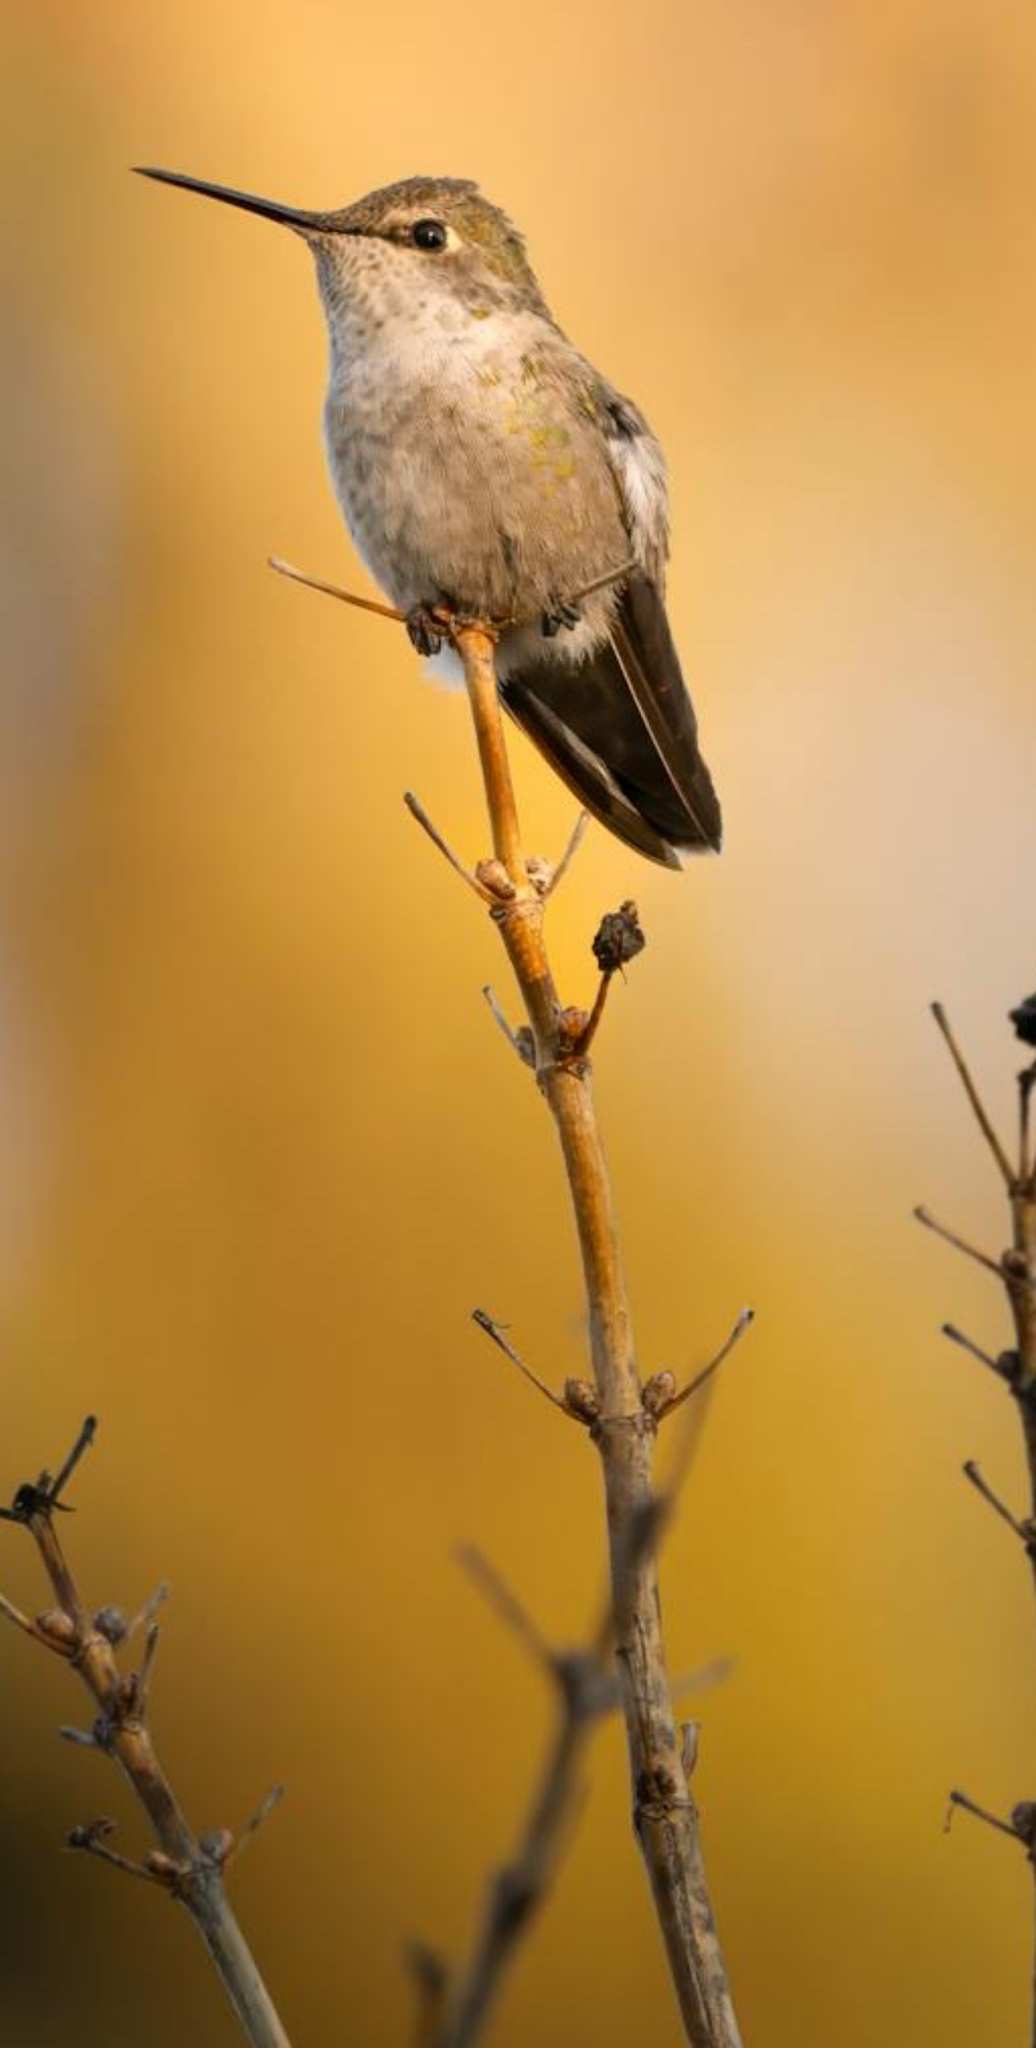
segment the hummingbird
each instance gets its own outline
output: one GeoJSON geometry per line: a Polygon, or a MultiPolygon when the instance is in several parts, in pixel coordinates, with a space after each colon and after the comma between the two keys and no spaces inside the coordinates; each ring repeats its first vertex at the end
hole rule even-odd
{"type": "Polygon", "coordinates": [[[587,810],[624,842],[658,863],[677,868],[690,850],[720,850],[722,818],[664,607],[669,518],[665,459],[644,415],[577,350],[553,318],[512,220],[468,179],[417,176],[386,186],[335,212],[308,211],[168,170],[140,167],[141,174],[277,222],[301,236],[312,253],[329,334],[330,363],[324,422],[330,468],[343,517],[372,575],[403,615],[417,652],[436,658],[445,638],[442,611],[490,621],[498,628],[497,667],[501,702],[587,810]],[[621,579],[587,589],[621,567],[621,579]]]}

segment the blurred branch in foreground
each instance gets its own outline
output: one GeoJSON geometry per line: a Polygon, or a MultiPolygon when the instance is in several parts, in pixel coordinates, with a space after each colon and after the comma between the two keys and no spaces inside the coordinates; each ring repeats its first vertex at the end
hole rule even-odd
{"type": "Polygon", "coordinates": [[[60,1732],[70,1742],[104,1752],[119,1765],[151,1823],[158,1846],[137,1862],[110,1847],[115,1822],[103,1817],[69,1831],[65,1846],[100,1858],[125,1873],[159,1887],[185,1907],[200,1932],[252,2048],[291,2047],[228,1902],[223,1881],[227,1870],[281,1797],[281,1787],[270,1793],[236,1837],[224,1828],[196,1838],[185,1819],[153,1748],[148,1723],[149,1694],[159,1634],[156,1612],[169,1590],[163,1585],[130,1622],[113,1606],[89,1615],[55,1529],[55,1514],[68,1512],[62,1495],[96,1431],[96,1419],[89,1416],[56,1477],[46,1471],[18,1488],[10,1508],[0,1509],[0,1519],[25,1527],[34,1540],[54,1595],[55,1606],[31,1619],[0,1595],[0,1613],[48,1650],[66,1661],[85,1686],[97,1711],[89,1731],[63,1727],[60,1732]],[[138,1671],[121,1672],[115,1652],[143,1630],[145,1646],[138,1671]]]}
{"type": "MultiPolygon", "coordinates": [[[[915,1209],[917,1219],[1002,1281],[1014,1327],[1015,1347],[994,1355],[950,1322],[943,1325],[943,1335],[1000,1378],[1014,1398],[1021,1419],[1030,1483],[1030,1513],[1017,1517],[984,1477],[977,1463],[969,1458],[963,1466],[964,1475],[984,1501],[1020,1541],[1036,1582],[1036,1172],[1030,1126],[1031,1099],[1036,1082],[1036,1059],[1018,1074],[1018,1126],[1015,1160],[1010,1157],[993,1126],[942,1005],[935,1002],[931,1010],[947,1046],[970,1105],[1005,1188],[1011,1219],[1011,1245],[997,1258],[977,1249],[935,1220],[926,1208],[915,1209]]],[[[1008,1819],[1002,1819],[959,1790],[950,1793],[948,1821],[959,1808],[1022,1843],[1036,1878],[1036,1802],[1020,1801],[1008,1819]]],[[[1010,1013],[1018,1039],[1029,1048],[1036,1048],[1036,995],[1032,995],[1010,1013]]],[[[1034,1983],[1031,2039],[1036,2048],[1036,1987],[1034,1983]]]]}
{"type": "MultiPolygon", "coordinates": [[[[609,1596],[587,1647],[558,1649],[547,1643],[520,1604],[479,1551],[468,1548],[459,1557],[488,1602],[547,1677],[557,1700],[556,1722],[514,1851],[488,1883],[482,1918],[470,1958],[452,1981],[444,1962],[422,1946],[411,1947],[409,1958],[420,1996],[417,2048],[471,2048],[481,2035],[511,1957],[546,1895],[576,1816],[584,1758],[597,1723],[620,1704],[620,1683],[611,1659],[616,1602],[609,1596]]],[[[670,1375],[658,1375],[660,1413],[692,1397],[666,1488],[630,1526],[624,1577],[631,1578],[657,1543],[675,1502],[700,1432],[715,1373],[752,1320],[746,1310],[713,1360],[677,1396],[670,1375]]],[[[562,1401],[530,1372],[497,1325],[480,1310],[474,1318],[527,1378],[568,1414],[593,1426],[579,1408],[579,1382],[568,1382],[562,1401]]],[[[701,1692],[726,1676],[730,1665],[722,1659],[678,1682],[675,1693],[701,1692]]],[[[697,1724],[685,1720],[681,1727],[683,1770],[690,1776],[697,1742],[697,1724]]]]}

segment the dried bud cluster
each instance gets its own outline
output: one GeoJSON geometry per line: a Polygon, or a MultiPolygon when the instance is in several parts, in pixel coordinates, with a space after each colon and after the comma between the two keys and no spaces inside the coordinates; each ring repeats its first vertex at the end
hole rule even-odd
{"type": "Polygon", "coordinates": [[[602,973],[609,975],[621,969],[644,948],[646,941],[640,925],[636,904],[627,899],[617,912],[605,914],[592,943],[594,956],[602,973]]]}

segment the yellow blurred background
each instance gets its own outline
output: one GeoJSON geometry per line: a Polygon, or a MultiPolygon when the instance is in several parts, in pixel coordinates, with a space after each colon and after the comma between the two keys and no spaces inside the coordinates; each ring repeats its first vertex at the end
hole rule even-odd
{"type": "MultiPolygon", "coordinates": [[[[91,1598],[134,1605],[163,1573],[175,1587],[157,1672],[156,1736],[195,1824],[237,1823],[275,1778],[290,1796],[235,1878],[236,1902],[295,2042],[408,2042],[410,1994],[398,1961],[405,1935],[462,1949],[485,1874],[511,1839],[548,1720],[543,1688],[451,1562],[458,1538],[480,1542],[556,1637],[578,1638],[599,1598],[602,1525],[593,1453],[515,1378],[466,1319],[482,1303],[553,1380],[580,1368],[581,1292],[550,1128],[478,995],[505,974],[492,932],[401,810],[406,785],[472,857],[486,840],[463,701],[423,685],[403,635],[276,580],[268,553],[365,588],[321,468],[324,334],[307,258],[290,236],[128,176],[149,161],[323,207],[415,170],[472,175],[521,222],[551,305],[578,343],[645,407],[669,452],[676,526],[670,607],[727,813],[727,852],[679,878],[648,868],[595,830],[551,919],[566,997],[589,997],[597,917],[633,891],[650,946],[613,999],[597,1062],[645,1370],[700,1364],[747,1300],[759,1319],[721,1388],[663,1573],[673,1667],[730,1652],[736,1675],[706,1702],[698,1787],[722,1935],[749,2048],[1018,2042],[1026,2028],[1032,1900],[1021,1851],[966,1820],[941,1833],[951,1783],[1002,1810],[1036,1790],[1036,1661],[1024,1560],[958,1476],[965,1455],[1024,1505],[1015,1421],[997,1386],[937,1336],[946,1315],[995,1348],[1007,1339],[998,1292],[910,1223],[919,1198],[995,1249],[1005,1232],[996,1185],[925,1007],[943,996],[1005,1121],[1018,1057],[1003,1014],[1034,983],[1035,17],[957,0],[646,0],[640,5],[348,9],[324,0],[37,5],[7,10],[0,88],[3,179],[0,1089],[0,1482],[5,1490],[60,1454],[88,1407],[103,1431],[76,1484],[72,1549],[91,1598]]],[[[156,1895],[57,1849],[66,1826],[111,1811],[130,1850],[144,1832],[108,1765],[58,1744],[55,1726],[83,1713],[67,1675],[12,1634],[2,1638],[0,2013],[12,2044],[233,2043],[237,2034],[191,1928],[156,1895]]],[[[607,1729],[570,1859],[500,2009],[497,2048],[676,2043],[677,2025],[629,1827],[622,1735],[607,1729]]],[[[515,742],[529,846],[553,854],[572,823],[566,792],[515,742]]],[[[30,1546],[12,1529],[0,1540],[0,1586],[33,1608],[43,1603],[30,1546]]]]}

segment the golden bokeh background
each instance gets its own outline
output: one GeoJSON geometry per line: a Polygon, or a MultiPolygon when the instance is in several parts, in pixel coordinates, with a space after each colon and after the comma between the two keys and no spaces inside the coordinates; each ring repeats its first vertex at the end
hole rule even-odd
{"type": "MultiPolygon", "coordinates": [[[[74,1554],[91,1597],[133,1605],[163,1573],[175,1587],[157,1672],[156,1735],[196,1825],[238,1822],[277,1777],[290,1796],[235,1878],[237,1904],[296,2043],[410,2040],[402,1938],[462,1948],[485,1874],[512,1837],[548,1721],[542,1686],[451,1561],[457,1539],[477,1539],[555,1636],[577,1638],[599,1600],[602,1531],[593,1454],[494,1355],[466,1318],[484,1303],[552,1379],[579,1368],[582,1303],[551,1130],[478,995],[505,974],[492,932],[401,810],[408,784],[469,854],[485,842],[464,702],[423,685],[403,636],[274,579],[269,552],[365,588],[321,468],[324,333],[306,255],[288,235],[126,175],[152,161],[322,207],[414,170],[475,175],[522,223],[551,304],[579,344],[644,405],[669,450],[676,522],[671,609],[727,812],[728,851],[681,878],[651,870],[595,830],[551,919],[567,997],[589,996],[597,916],[634,891],[650,947],[612,1003],[597,1062],[645,1370],[700,1363],[748,1300],[759,1321],[720,1390],[663,1574],[673,1667],[730,1652],[736,1675],[706,1701],[698,1792],[729,1969],[750,2048],[1017,2042],[1025,2031],[1032,1902],[1021,1852],[967,1820],[941,1833],[951,1783],[1002,1811],[1035,1789],[1036,1663],[1024,1562],[958,1475],[968,1455],[1021,1507],[1023,1471],[1008,1401],[937,1333],[948,1314],[995,1348],[1007,1338],[998,1292],[910,1223],[918,1198],[996,1249],[1005,1231],[997,1187],[925,1008],[941,994],[1006,1120],[1018,1054],[1003,1014],[1034,982],[1035,17],[962,0],[647,0],[641,5],[349,9],[330,0],[38,4],[7,10],[0,91],[4,202],[0,1031],[3,1488],[57,1457],[91,1406],[103,1432],[75,1488],[74,1554]]],[[[2,1667],[0,2006],[10,2042],[230,2046],[237,2035],[191,1928],[156,1895],[57,1849],[66,1826],[111,1811],[132,1848],[143,1829],[107,1764],[57,1743],[56,1725],[82,1712],[66,1674],[9,1633],[2,1667]]],[[[621,1731],[607,1728],[565,1871],[509,1985],[496,2044],[675,2043],[678,2029],[628,1823],[621,1731]]],[[[529,845],[553,853],[572,823],[567,795],[516,741],[529,845]]],[[[7,1531],[0,1584],[32,1608],[43,1603],[29,1545],[7,1531]]]]}

